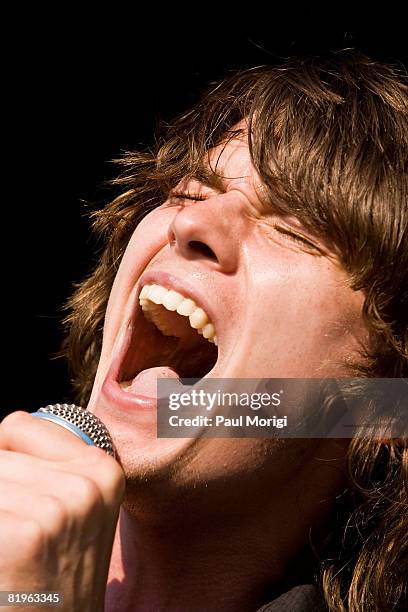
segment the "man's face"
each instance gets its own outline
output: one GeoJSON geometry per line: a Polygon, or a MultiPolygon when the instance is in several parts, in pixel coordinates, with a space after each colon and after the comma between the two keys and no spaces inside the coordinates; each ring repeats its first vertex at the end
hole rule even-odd
{"type": "Polygon", "coordinates": [[[184,374],[195,376],[186,363],[194,364],[194,354],[200,341],[208,346],[207,365],[213,378],[318,378],[346,376],[345,362],[355,358],[359,341],[366,338],[361,315],[363,296],[349,288],[347,277],[329,244],[309,231],[295,218],[279,215],[271,202],[265,202],[265,192],[251,162],[245,135],[210,151],[210,166],[225,177],[221,183],[211,186],[195,180],[183,181],[165,203],[146,216],[136,228],[128,245],[113,286],[105,320],[103,347],[89,409],[99,415],[111,431],[129,479],[148,479],[158,474],[180,481],[207,481],[219,476],[246,473],[272,459],[277,443],[272,440],[230,439],[156,439],[155,391],[157,376],[175,377],[179,373],[173,361],[165,364],[165,343],[174,341],[147,322],[137,299],[144,284],[156,284],[175,291],[204,309],[216,333],[219,350],[190,327],[188,317],[173,312],[166,320],[165,307],[158,307],[155,320],[163,330],[165,325],[180,337],[178,354],[186,352],[186,359],[180,358],[184,374]]]}

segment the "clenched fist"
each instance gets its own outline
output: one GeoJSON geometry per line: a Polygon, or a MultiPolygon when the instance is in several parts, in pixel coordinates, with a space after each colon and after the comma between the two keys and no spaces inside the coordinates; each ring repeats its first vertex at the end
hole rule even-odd
{"type": "MultiPolygon", "coordinates": [[[[118,462],[100,449],[87,445],[71,433],[56,424],[42,420],[23,412],[13,412],[0,423],[0,590],[41,591],[60,591],[63,596],[63,604],[55,609],[66,612],[99,612],[103,610],[106,583],[114,535],[125,487],[124,474],[118,462]]],[[[26,606],[27,612],[38,608],[26,606]]]]}

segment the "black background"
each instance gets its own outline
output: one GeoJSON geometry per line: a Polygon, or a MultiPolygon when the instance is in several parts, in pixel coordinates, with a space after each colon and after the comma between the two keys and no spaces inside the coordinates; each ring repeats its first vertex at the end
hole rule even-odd
{"type": "Polygon", "coordinates": [[[168,119],[192,104],[209,82],[223,76],[228,70],[276,61],[286,56],[301,53],[319,53],[345,47],[357,47],[376,58],[407,63],[408,53],[403,25],[406,17],[390,4],[385,13],[357,22],[342,12],[325,17],[320,11],[305,10],[300,14],[294,6],[279,15],[273,10],[248,19],[249,6],[234,18],[224,19],[207,7],[197,15],[184,13],[185,25],[181,24],[182,14],[169,18],[157,4],[148,16],[122,10],[84,16],[80,11],[56,14],[48,12],[19,15],[4,26],[8,36],[3,52],[3,134],[10,134],[3,142],[4,168],[2,214],[3,327],[2,410],[4,414],[17,409],[34,410],[40,405],[70,399],[67,368],[62,361],[52,359],[60,344],[60,309],[74,282],[80,280],[95,259],[95,248],[85,216],[86,204],[103,204],[110,196],[103,183],[116,174],[111,162],[122,150],[149,145],[159,119],[168,119]]]}

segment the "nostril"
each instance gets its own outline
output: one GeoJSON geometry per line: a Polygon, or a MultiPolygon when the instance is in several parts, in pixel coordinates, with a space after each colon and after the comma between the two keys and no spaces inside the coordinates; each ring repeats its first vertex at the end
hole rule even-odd
{"type": "Polygon", "coordinates": [[[214,261],[217,261],[217,258],[215,254],[209,246],[202,242],[198,241],[189,241],[188,245],[190,249],[191,249],[195,252],[203,255],[208,258],[209,258],[214,261]]]}

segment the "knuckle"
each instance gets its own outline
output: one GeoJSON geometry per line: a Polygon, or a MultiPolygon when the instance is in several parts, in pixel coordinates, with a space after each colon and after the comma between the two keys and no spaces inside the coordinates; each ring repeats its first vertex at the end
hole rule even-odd
{"type": "Polygon", "coordinates": [[[123,470],[117,461],[108,455],[105,455],[103,469],[100,470],[99,477],[101,484],[105,490],[115,497],[123,496],[125,489],[125,478],[123,470]]]}
{"type": "Polygon", "coordinates": [[[78,476],[75,483],[75,503],[79,505],[83,512],[94,511],[103,506],[103,499],[100,490],[95,482],[86,476],[78,476]]]}
{"type": "Polygon", "coordinates": [[[2,428],[6,430],[14,427],[21,424],[23,422],[27,422],[27,418],[29,417],[29,414],[23,411],[14,411],[3,418],[0,424],[2,428]]]}
{"type": "Polygon", "coordinates": [[[121,466],[115,461],[115,471],[114,475],[115,479],[114,485],[115,483],[115,491],[118,496],[123,497],[124,493],[125,493],[126,483],[125,475],[123,470],[121,466]]]}
{"type": "Polygon", "coordinates": [[[45,535],[41,524],[34,519],[25,518],[27,519],[22,520],[19,526],[18,534],[16,534],[16,547],[19,552],[19,557],[22,559],[31,559],[36,558],[41,555],[45,545],[45,535]]]}
{"type": "MultiPolygon", "coordinates": [[[[88,446],[84,452],[86,453],[86,473],[84,477],[89,479],[96,487],[103,500],[107,501],[109,505],[117,503],[118,499],[122,499],[125,491],[125,478],[123,470],[119,463],[115,459],[99,448],[88,446]]],[[[85,457],[77,460],[82,464],[85,457]]]]}
{"type": "Polygon", "coordinates": [[[92,465],[98,465],[104,462],[108,456],[105,451],[98,447],[93,445],[89,445],[85,447],[83,452],[87,454],[87,458],[91,466],[92,465]]]}
{"type": "Polygon", "coordinates": [[[123,495],[125,490],[125,476],[124,472],[122,468],[117,461],[112,458],[109,458],[111,466],[111,485],[116,495],[123,495]]]}
{"type": "Polygon", "coordinates": [[[43,495],[41,499],[41,506],[44,517],[47,523],[47,528],[52,535],[58,533],[64,529],[68,521],[68,512],[61,499],[53,495],[43,495]]]}

